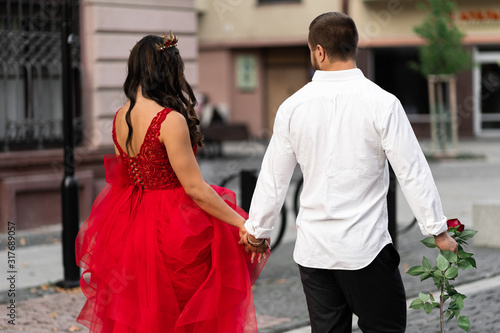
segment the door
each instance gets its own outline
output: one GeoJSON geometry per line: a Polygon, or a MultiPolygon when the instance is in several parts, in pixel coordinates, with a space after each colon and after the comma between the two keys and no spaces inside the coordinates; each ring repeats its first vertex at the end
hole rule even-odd
{"type": "Polygon", "coordinates": [[[272,49],[268,50],[265,59],[266,68],[265,69],[266,96],[265,109],[266,114],[265,119],[266,122],[265,127],[271,135],[276,113],[282,102],[310,81],[311,75],[309,55],[307,46],[304,47],[272,49]]]}
{"type": "Polygon", "coordinates": [[[500,135],[500,51],[475,51],[475,60],[478,65],[474,70],[475,104],[475,135],[500,135]]]}

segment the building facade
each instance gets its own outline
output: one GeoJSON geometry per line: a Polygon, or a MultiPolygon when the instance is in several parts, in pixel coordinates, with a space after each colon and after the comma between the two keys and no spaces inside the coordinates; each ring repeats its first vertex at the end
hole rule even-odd
{"type": "MultiPolygon", "coordinates": [[[[80,214],[82,219],[87,216],[94,198],[104,184],[103,154],[112,153],[111,126],[114,114],[125,101],[121,87],[125,78],[128,52],[138,40],[147,34],[160,34],[171,29],[179,38],[179,49],[185,61],[187,78],[197,92],[206,95],[209,101],[228,111],[230,122],[247,124],[253,137],[270,137],[276,111],[281,102],[309,81],[313,75],[307,43],[308,25],[315,16],[328,11],[347,12],[357,23],[360,35],[358,65],[368,78],[399,97],[418,136],[425,139],[430,133],[427,83],[424,77],[409,69],[408,62],[417,60],[417,47],[424,42],[413,33],[413,27],[421,22],[426,13],[416,8],[418,1],[406,0],[167,0],[74,0],[75,46],[73,52],[73,67],[77,92],[75,101],[77,142],[75,157],[76,174],[80,188],[80,214]]],[[[63,173],[61,79],[60,40],[60,2],[48,0],[12,0],[0,3],[0,233],[5,232],[8,221],[16,222],[18,229],[27,229],[43,225],[58,224],[61,220],[61,203],[60,192],[63,173]]],[[[496,0],[458,1],[454,20],[466,36],[463,44],[472,52],[473,68],[457,76],[459,138],[500,135],[500,3],[496,0]]]]}
{"type": "MultiPolygon", "coordinates": [[[[40,0],[15,0],[0,3],[0,44],[5,52],[0,52],[0,233],[6,232],[7,221],[15,222],[19,230],[61,223],[61,182],[63,175],[62,124],[62,101],[60,40],[61,10],[60,1],[40,0]]],[[[74,0],[73,26],[77,26],[72,37],[78,46],[73,50],[76,93],[75,105],[76,115],[77,148],[75,152],[75,163],[76,175],[79,185],[80,215],[82,220],[88,216],[93,200],[104,184],[103,154],[114,153],[111,136],[113,115],[126,101],[122,89],[126,73],[126,65],[130,49],[145,35],[173,31],[179,38],[178,47],[185,61],[187,79],[196,88],[198,81],[197,13],[194,0],[143,0],[139,2],[131,0],[74,0]]]]}
{"type": "MultiPolygon", "coordinates": [[[[211,103],[227,105],[230,112],[230,121],[247,123],[256,137],[269,136],[276,111],[280,103],[310,80],[312,73],[307,45],[308,25],[315,16],[328,11],[342,11],[347,13],[356,21],[360,36],[358,66],[366,76],[397,96],[401,101],[417,134],[422,139],[430,136],[430,123],[427,81],[423,76],[411,69],[408,64],[413,61],[418,61],[418,46],[424,43],[413,31],[413,27],[420,24],[427,12],[416,7],[419,1],[401,0],[352,0],[348,1],[302,0],[293,1],[265,0],[244,1],[240,0],[199,0],[200,78],[199,90],[209,96],[211,103]]],[[[472,70],[457,74],[457,87],[459,134],[460,138],[500,135],[500,70],[498,65],[500,58],[500,2],[493,0],[479,0],[474,2],[459,0],[453,17],[458,26],[466,35],[463,42],[472,54],[473,65],[472,70]]]]}
{"type": "MultiPolygon", "coordinates": [[[[369,77],[384,88],[396,94],[400,98],[417,133],[422,137],[429,137],[430,125],[427,86],[427,80],[407,66],[408,62],[418,60],[417,47],[424,42],[413,31],[413,27],[419,25],[427,14],[427,10],[418,10],[416,1],[389,1],[365,0],[363,1],[352,1],[350,12],[359,25],[361,39],[360,46],[365,52],[366,71],[369,77]]],[[[459,130],[459,137],[500,136],[500,69],[498,65],[500,60],[500,2],[492,0],[479,0],[474,2],[458,0],[453,17],[454,22],[465,35],[463,44],[472,54],[472,70],[457,74],[457,99],[459,130]]]]}
{"type": "Polygon", "coordinates": [[[254,137],[269,137],[277,109],[281,102],[309,81],[312,72],[307,44],[307,32],[310,21],[320,13],[328,11],[341,11],[344,1],[308,0],[293,1],[267,0],[253,0],[249,1],[239,0],[198,0],[199,18],[199,36],[200,44],[199,51],[200,77],[199,92],[206,95],[211,103],[229,109],[229,122],[247,124],[254,137]]]}

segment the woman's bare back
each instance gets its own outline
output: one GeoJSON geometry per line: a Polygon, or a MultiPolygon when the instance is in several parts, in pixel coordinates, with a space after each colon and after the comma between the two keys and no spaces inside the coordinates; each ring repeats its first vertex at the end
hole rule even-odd
{"type": "MultiPolygon", "coordinates": [[[[137,93],[138,97],[135,105],[130,114],[131,123],[133,128],[133,135],[128,150],[129,157],[135,157],[139,152],[141,146],[144,141],[145,136],[152,119],[165,108],[151,100],[139,96],[140,92],[137,93]]],[[[125,117],[130,105],[130,100],[118,111],[115,124],[117,141],[123,151],[127,152],[126,142],[129,131],[125,117]]],[[[118,155],[118,153],[116,146],[115,150],[118,155]]]]}

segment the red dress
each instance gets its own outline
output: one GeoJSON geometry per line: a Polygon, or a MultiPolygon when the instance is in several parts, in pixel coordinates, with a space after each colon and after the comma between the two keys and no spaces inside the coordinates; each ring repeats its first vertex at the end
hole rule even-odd
{"type": "MultiPolygon", "coordinates": [[[[155,116],[148,129],[137,157],[128,157],[117,142],[115,128],[113,123],[113,141],[120,152],[119,156],[108,155],[104,157],[107,184],[95,200],[89,217],[80,230],[76,242],[76,257],[78,265],[83,268],[81,283],[82,291],[88,298],[77,320],[89,328],[90,332],[165,333],[169,332],[178,333],[255,333],[257,329],[251,286],[263,265],[251,266],[242,245],[238,245],[238,229],[216,219],[202,210],[184,191],[171,166],[164,146],[158,139],[161,124],[171,109],[164,109],[155,116]]],[[[220,196],[241,215],[246,217],[246,213],[236,206],[234,193],[224,188],[213,186],[220,196]]]]}

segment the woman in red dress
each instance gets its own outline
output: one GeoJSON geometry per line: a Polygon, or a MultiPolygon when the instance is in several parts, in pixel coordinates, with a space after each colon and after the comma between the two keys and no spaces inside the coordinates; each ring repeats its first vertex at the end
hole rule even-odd
{"type": "MultiPolygon", "coordinates": [[[[246,213],[236,206],[234,193],[224,188],[208,185],[203,179],[194,154],[202,139],[197,127],[199,122],[194,111],[196,101],[192,90],[185,79],[183,62],[176,47],[177,38],[171,34],[162,38],[155,36],[146,36],[132,49],[128,63],[128,74],[123,88],[129,101],[116,113],[113,124],[113,139],[116,155],[105,155],[106,185],[95,201],[90,216],[81,228],[76,241],[77,263],[83,270],[81,281],[82,290],[88,299],[77,320],[94,332],[157,333],[161,332],[186,333],[250,333],[257,332],[256,318],[251,287],[263,264],[252,266],[243,246],[237,244],[246,234],[244,226],[246,213]]],[[[258,251],[263,252],[267,246],[265,242],[258,251]]]]}

